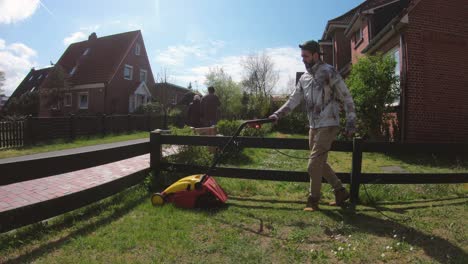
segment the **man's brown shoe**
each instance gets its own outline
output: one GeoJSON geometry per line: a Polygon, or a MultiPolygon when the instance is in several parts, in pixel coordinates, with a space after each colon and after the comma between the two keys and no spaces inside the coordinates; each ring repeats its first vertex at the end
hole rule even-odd
{"type": "Polygon", "coordinates": [[[309,195],[306,206],[303,210],[306,211],[310,211],[310,212],[314,211],[318,211],[319,209],[319,204],[318,206],[319,201],[320,200],[314,197],[310,196],[309,195]]]}
{"type": "Polygon", "coordinates": [[[343,188],[334,191],[335,195],[335,201],[328,204],[331,206],[339,206],[343,205],[344,202],[349,199],[350,195],[348,191],[343,187],[343,188]]]}

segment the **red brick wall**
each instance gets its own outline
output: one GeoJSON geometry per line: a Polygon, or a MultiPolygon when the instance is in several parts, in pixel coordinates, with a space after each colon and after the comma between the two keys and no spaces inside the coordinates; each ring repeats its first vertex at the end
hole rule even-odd
{"type": "Polygon", "coordinates": [[[468,28],[466,24],[467,18],[461,6],[466,5],[465,0],[454,0],[450,1],[436,0],[426,0],[420,2],[409,14],[409,25],[405,35],[407,44],[408,64],[406,95],[407,104],[406,137],[407,142],[468,142],[468,65],[467,61],[468,55],[468,28]]]}
{"type": "Polygon", "coordinates": [[[129,106],[129,97],[135,90],[139,84],[140,69],[147,70],[147,80],[146,85],[149,87],[153,86],[155,82],[141,35],[140,35],[119,67],[114,77],[108,85],[106,93],[106,113],[111,114],[127,114],[129,106]],[[125,64],[133,66],[133,76],[132,80],[125,80],[123,76],[124,68],[125,64]],[[140,56],[135,55],[135,47],[136,43],[139,43],[141,47],[140,56]]]}
{"type": "Polygon", "coordinates": [[[356,40],[354,36],[354,31],[351,40],[351,46],[350,44],[351,52],[351,58],[352,64],[355,64],[359,58],[360,57],[362,56],[362,51],[369,43],[369,34],[368,19],[364,18],[362,22],[362,41],[356,40]],[[358,41],[357,43],[355,42],[358,41]]]}

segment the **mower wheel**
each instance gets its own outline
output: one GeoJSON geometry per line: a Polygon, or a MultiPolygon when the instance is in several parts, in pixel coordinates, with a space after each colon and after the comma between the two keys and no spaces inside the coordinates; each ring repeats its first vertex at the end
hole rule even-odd
{"type": "Polygon", "coordinates": [[[164,198],[162,194],[158,193],[154,193],[151,197],[151,202],[153,206],[160,206],[164,204],[164,198]]]}

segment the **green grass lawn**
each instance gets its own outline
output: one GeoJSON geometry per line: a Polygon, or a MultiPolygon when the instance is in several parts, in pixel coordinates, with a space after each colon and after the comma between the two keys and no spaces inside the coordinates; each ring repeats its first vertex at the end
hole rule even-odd
{"type": "MultiPolygon", "coordinates": [[[[216,210],[186,210],[167,205],[160,207],[152,207],[146,184],[141,184],[100,202],[45,222],[0,235],[0,262],[15,263],[255,263],[465,263],[468,258],[468,189],[466,184],[418,185],[366,185],[361,187],[360,198],[362,202],[354,212],[348,208],[329,207],[326,203],[334,198],[328,185],[324,184],[321,211],[312,213],[302,211],[307,193],[308,183],[281,182],[219,178],[217,180],[230,196],[226,207],[216,210]]],[[[468,168],[466,159],[425,155],[408,157],[401,155],[397,157],[369,153],[364,155],[363,172],[381,172],[384,166],[398,166],[409,172],[467,172],[468,168]]],[[[244,158],[231,162],[241,167],[278,169],[305,170],[307,161],[289,158],[273,150],[263,149],[246,149],[244,158]]],[[[348,153],[332,152],[329,159],[335,171],[345,172],[350,170],[351,157],[348,153]]],[[[299,157],[307,156],[307,151],[284,150],[287,154],[299,157]]],[[[163,175],[167,179],[175,175],[163,175]]]]}
{"type": "Polygon", "coordinates": [[[149,132],[133,132],[135,133],[127,134],[113,135],[86,137],[78,138],[74,141],[60,140],[56,140],[52,142],[40,144],[35,145],[26,147],[10,149],[0,149],[0,158],[7,158],[19,156],[59,150],[82,147],[87,146],[110,143],[129,140],[144,138],[149,138],[149,132]]]}

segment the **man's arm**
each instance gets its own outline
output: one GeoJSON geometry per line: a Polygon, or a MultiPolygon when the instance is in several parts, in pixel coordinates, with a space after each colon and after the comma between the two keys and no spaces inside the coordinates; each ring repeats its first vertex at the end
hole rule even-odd
{"type": "Polygon", "coordinates": [[[349,135],[352,135],[355,131],[355,127],[356,115],[354,102],[350,92],[348,88],[342,78],[339,74],[335,72],[330,76],[331,86],[333,86],[338,98],[342,101],[344,105],[344,109],[346,113],[346,128],[345,128],[349,135]]]}
{"type": "Polygon", "coordinates": [[[277,119],[281,118],[283,117],[289,113],[296,107],[299,105],[303,97],[303,90],[301,86],[300,82],[298,82],[295,89],[285,104],[284,104],[268,118],[277,119]]]}

